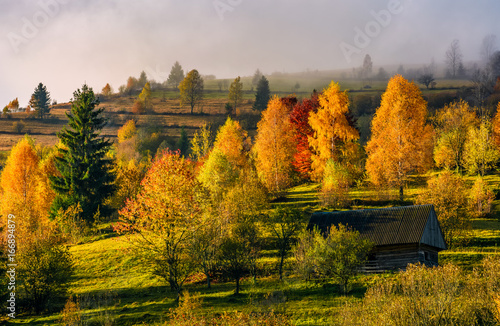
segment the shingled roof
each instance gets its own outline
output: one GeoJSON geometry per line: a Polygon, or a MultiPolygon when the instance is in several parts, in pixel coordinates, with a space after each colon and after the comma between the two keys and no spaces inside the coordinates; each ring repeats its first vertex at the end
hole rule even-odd
{"type": "Polygon", "coordinates": [[[420,205],[416,206],[397,207],[378,209],[371,209],[347,211],[329,212],[319,212],[313,213],[309,222],[308,229],[312,229],[316,225],[322,232],[326,232],[332,225],[338,226],[340,224],[346,225],[351,228],[358,231],[363,238],[367,238],[374,242],[375,246],[381,246],[411,244],[425,244],[436,248],[442,250],[446,249],[446,244],[437,219],[436,214],[432,205],[420,205]]]}

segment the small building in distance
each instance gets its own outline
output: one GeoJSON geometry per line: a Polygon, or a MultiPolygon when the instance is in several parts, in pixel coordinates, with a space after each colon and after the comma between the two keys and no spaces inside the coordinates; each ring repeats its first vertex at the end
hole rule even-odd
{"type": "Polygon", "coordinates": [[[347,211],[325,212],[317,212],[312,214],[308,226],[308,230],[317,227],[324,235],[333,225],[337,227],[341,224],[359,232],[361,237],[372,241],[374,246],[368,257],[368,261],[361,270],[365,272],[380,272],[394,270],[405,270],[408,264],[422,263],[428,266],[438,266],[438,252],[447,248],[433,205],[411,206],[347,211]]]}

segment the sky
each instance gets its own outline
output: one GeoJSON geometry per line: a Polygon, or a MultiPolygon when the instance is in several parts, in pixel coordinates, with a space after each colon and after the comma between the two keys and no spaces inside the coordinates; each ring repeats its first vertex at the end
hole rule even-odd
{"type": "Polygon", "coordinates": [[[259,68],[263,73],[342,69],[360,66],[366,53],[371,56],[374,66],[386,65],[443,63],[446,50],[454,39],[459,40],[465,63],[479,60],[480,47],[484,37],[489,34],[497,35],[500,45],[500,25],[497,20],[500,13],[500,1],[496,0],[399,0],[158,0],[0,0],[0,108],[17,97],[22,107],[26,106],[36,86],[41,82],[46,86],[52,98],[61,103],[70,100],[74,91],[86,83],[98,93],[107,82],[116,90],[131,76],[138,76],[143,69],[150,78],[161,82],[165,80],[174,62],[178,60],[186,72],[194,68],[204,75],[212,74],[220,78],[232,78],[251,75],[259,68]]]}

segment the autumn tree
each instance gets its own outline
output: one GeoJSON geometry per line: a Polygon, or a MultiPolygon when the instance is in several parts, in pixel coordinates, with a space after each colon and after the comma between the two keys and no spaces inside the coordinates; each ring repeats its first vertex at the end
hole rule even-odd
{"type": "Polygon", "coordinates": [[[357,146],[356,142],[359,138],[359,133],[355,127],[349,113],[349,99],[346,91],[340,92],[340,86],[336,83],[332,82],[327,89],[325,89],[318,99],[320,107],[317,111],[309,113],[309,123],[313,131],[313,135],[308,137],[309,144],[313,151],[311,157],[312,179],[318,181],[322,179],[325,166],[327,161],[331,159],[344,164],[356,164],[350,158],[357,146]]]}
{"type": "Polygon", "coordinates": [[[179,85],[179,87],[181,98],[181,104],[189,104],[191,108],[191,114],[193,114],[193,110],[195,105],[200,102],[203,98],[203,94],[204,84],[203,80],[197,70],[191,70],[179,85]]]}
{"type": "Polygon", "coordinates": [[[19,103],[18,98],[13,99],[15,100],[10,101],[6,107],[7,107],[9,111],[14,112],[12,111],[17,111],[19,108],[19,103]]]}
{"type": "Polygon", "coordinates": [[[132,111],[135,114],[142,114],[152,109],[151,89],[149,81],[148,83],[147,81],[146,83],[134,104],[132,111]]]}
{"type": "Polygon", "coordinates": [[[265,76],[262,76],[258,82],[255,96],[255,100],[253,105],[252,108],[257,111],[264,111],[267,107],[268,103],[270,99],[270,91],[269,82],[265,76]]]}
{"type": "Polygon", "coordinates": [[[213,144],[214,139],[213,138],[211,125],[205,123],[195,132],[191,141],[191,155],[195,160],[199,161],[207,156],[213,144]]]}
{"type": "Polygon", "coordinates": [[[48,115],[50,111],[50,94],[47,90],[46,86],[41,83],[39,83],[32,95],[30,103],[30,107],[34,109],[37,115],[40,119],[44,119],[48,115]]]}
{"type": "Polygon", "coordinates": [[[219,129],[213,148],[200,169],[198,178],[211,195],[212,205],[220,219],[224,220],[226,224],[235,221],[251,219],[260,213],[267,203],[267,197],[265,191],[249,161],[250,142],[246,131],[242,129],[238,122],[228,118],[224,126],[219,129]]]}
{"type": "Polygon", "coordinates": [[[447,170],[438,175],[428,180],[427,189],[417,197],[416,204],[433,204],[446,242],[450,248],[461,242],[471,226],[471,221],[467,209],[468,205],[467,200],[467,187],[462,177],[447,170]]]}
{"type": "Polygon", "coordinates": [[[494,144],[491,131],[492,127],[491,122],[486,119],[482,119],[481,123],[476,127],[469,127],[467,139],[464,146],[463,165],[469,174],[476,174],[484,176],[487,171],[495,167],[500,157],[500,153],[494,144]]]}
{"type": "Polygon", "coordinates": [[[460,172],[463,167],[463,156],[466,142],[468,135],[469,129],[478,125],[479,120],[474,111],[469,106],[467,102],[462,100],[447,105],[442,109],[437,112],[434,118],[434,122],[436,127],[437,141],[434,150],[434,159],[438,167],[445,167],[449,169],[455,168],[460,172]]]}
{"type": "Polygon", "coordinates": [[[239,122],[228,117],[224,125],[220,127],[217,133],[213,148],[221,151],[231,163],[240,168],[247,166],[248,162],[248,156],[251,146],[248,134],[241,126],[239,122]]]}
{"type": "Polygon", "coordinates": [[[217,133],[213,148],[210,152],[208,156],[200,170],[199,178],[202,183],[211,194],[214,201],[220,203],[228,192],[230,188],[234,186],[239,179],[241,170],[248,168],[248,154],[250,145],[247,133],[243,130],[238,122],[228,118],[223,126],[221,126],[217,133]]]}
{"type": "Polygon", "coordinates": [[[184,72],[181,65],[180,65],[178,61],[176,61],[172,67],[169,75],[167,80],[167,84],[172,86],[176,88],[177,89],[179,85],[185,77],[184,72]]]}
{"type": "Polygon", "coordinates": [[[295,105],[290,115],[290,120],[293,125],[296,132],[295,135],[296,150],[293,159],[292,163],[295,170],[303,180],[310,180],[311,176],[312,153],[309,144],[309,137],[313,137],[313,130],[309,123],[309,117],[312,112],[316,112],[320,106],[317,94],[315,92],[310,99],[304,99],[295,105]]]}
{"type": "Polygon", "coordinates": [[[238,76],[231,84],[229,89],[228,98],[230,102],[233,111],[233,115],[236,114],[237,107],[241,104],[243,97],[243,84],[240,80],[240,76],[238,76]]]}
{"type": "Polygon", "coordinates": [[[292,183],[293,167],[292,163],[296,148],[294,127],[290,121],[290,116],[291,108],[283,103],[281,99],[276,96],[274,96],[269,103],[268,107],[262,114],[262,118],[257,127],[257,134],[253,149],[256,159],[256,167],[261,180],[268,190],[270,192],[277,196],[281,196],[284,192],[292,183]]]}
{"type": "Polygon", "coordinates": [[[135,77],[129,76],[128,80],[127,78],[127,83],[125,87],[124,92],[128,94],[129,95],[131,95],[133,91],[137,88],[138,82],[138,81],[135,77]]]}
{"type": "Polygon", "coordinates": [[[62,131],[57,134],[62,144],[59,148],[59,154],[56,158],[56,165],[59,175],[51,177],[52,186],[57,195],[52,205],[52,216],[54,217],[58,214],[60,209],[65,210],[71,206],[79,204],[82,210],[81,218],[88,222],[93,222],[96,213],[107,214],[106,208],[103,204],[105,199],[111,195],[114,189],[113,182],[115,177],[111,172],[111,161],[105,157],[111,146],[110,141],[100,136],[100,131],[106,123],[102,115],[104,108],[96,109],[100,102],[95,96],[93,90],[84,84],[81,90],[79,89],[73,93],[72,107],[70,113],[66,113],[68,120],[68,127],[64,127],[62,131]]]}
{"type": "Polygon", "coordinates": [[[110,96],[113,92],[113,91],[109,83],[107,83],[103,88],[101,92],[102,95],[105,96],[110,96]]]}
{"type": "Polygon", "coordinates": [[[110,198],[105,202],[115,209],[119,210],[123,208],[128,198],[129,199],[134,199],[141,188],[141,182],[150,166],[150,162],[143,160],[138,162],[134,159],[129,160],[117,160],[115,163],[115,167],[114,172],[116,176],[115,184],[116,190],[110,198]]]}
{"type": "Polygon", "coordinates": [[[165,152],[157,157],[142,182],[142,187],[136,198],[128,200],[125,207],[120,211],[121,221],[116,228],[121,232],[127,232],[140,233],[139,237],[130,238],[133,244],[139,249],[139,253],[153,273],[165,279],[173,291],[180,295],[184,283],[194,270],[193,261],[189,254],[189,246],[192,235],[198,227],[202,227],[203,200],[201,185],[195,177],[194,164],[181,156],[178,152],[165,152]]]}
{"type": "Polygon", "coordinates": [[[382,101],[373,118],[371,131],[372,135],[366,146],[368,156],[366,164],[366,171],[371,182],[376,185],[393,185],[399,187],[400,200],[403,200],[405,183],[410,173],[417,171],[423,172],[432,165],[432,142],[433,134],[432,127],[426,124],[427,112],[427,106],[418,87],[413,82],[409,82],[400,75],[395,75],[389,82],[386,90],[382,97],[382,101]]]}
{"type": "Polygon", "coordinates": [[[122,127],[118,129],[117,136],[119,144],[120,143],[132,138],[137,135],[137,131],[136,124],[134,120],[128,120],[122,127]]]}
{"type": "Polygon", "coordinates": [[[9,214],[16,216],[16,227],[19,231],[26,234],[32,231],[36,228],[39,221],[40,212],[37,206],[37,197],[42,194],[37,193],[41,176],[39,166],[40,160],[34,148],[33,142],[30,138],[25,137],[14,146],[11,151],[1,175],[0,183],[1,189],[0,214],[2,217],[1,226],[5,226],[9,214]]]}

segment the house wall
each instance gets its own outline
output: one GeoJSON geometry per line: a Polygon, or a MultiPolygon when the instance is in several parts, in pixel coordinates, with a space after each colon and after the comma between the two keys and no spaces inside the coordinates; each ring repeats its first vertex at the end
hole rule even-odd
{"type": "Polygon", "coordinates": [[[362,272],[369,273],[377,273],[387,271],[392,271],[405,270],[408,264],[413,264],[420,263],[429,266],[438,266],[438,252],[431,247],[425,246],[416,246],[405,246],[378,248],[376,247],[369,256],[367,263],[361,269],[362,272]]]}

